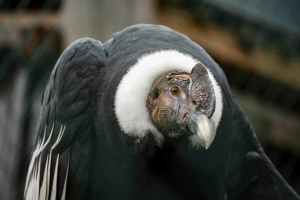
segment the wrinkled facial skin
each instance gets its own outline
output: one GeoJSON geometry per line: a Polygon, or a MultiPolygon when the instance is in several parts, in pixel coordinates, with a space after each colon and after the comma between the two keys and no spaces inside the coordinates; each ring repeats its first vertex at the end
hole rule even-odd
{"type": "Polygon", "coordinates": [[[194,134],[198,135],[200,139],[203,143],[202,146],[208,149],[212,143],[216,134],[215,125],[213,119],[211,118],[215,109],[215,96],[213,86],[207,70],[203,64],[199,63],[192,69],[191,73],[175,70],[167,72],[161,75],[154,81],[147,98],[146,102],[146,106],[151,120],[154,125],[164,136],[169,137],[176,138],[180,136],[194,134]]]}
{"type": "Polygon", "coordinates": [[[176,137],[187,131],[186,128],[187,118],[187,114],[190,107],[196,106],[189,102],[189,90],[190,80],[189,78],[190,74],[186,72],[174,70],[174,71],[167,72],[162,75],[155,80],[148,95],[146,102],[147,109],[149,114],[152,121],[161,132],[165,135],[171,137],[176,137]],[[173,93],[177,91],[179,94],[172,94],[172,90],[173,88],[173,93]]]}

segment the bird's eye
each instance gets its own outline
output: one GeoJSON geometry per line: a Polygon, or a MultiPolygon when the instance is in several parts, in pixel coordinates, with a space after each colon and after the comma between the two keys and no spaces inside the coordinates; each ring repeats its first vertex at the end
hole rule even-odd
{"type": "Polygon", "coordinates": [[[179,89],[177,86],[173,86],[172,88],[171,86],[171,94],[174,95],[178,95],[180,90],[179,89]]]}

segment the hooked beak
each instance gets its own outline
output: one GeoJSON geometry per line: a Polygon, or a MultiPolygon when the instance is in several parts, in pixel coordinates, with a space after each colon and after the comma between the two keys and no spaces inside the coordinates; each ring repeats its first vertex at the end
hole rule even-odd
{"type": "Polygon", "coordinates": [[[195,134],[197,134],[202,141],[202,146],[208,149],[212,143],[215,137],[216,133],[215,124],[212,118],[211,118],[215,110],[215,98],[214,89],[206,68],[202,63],[197,63],[191,71],[190,78],[189,95],[190,105],[188,113],[190,120],[189,118],[188,128],[195,134]]]}
{"type": "Polygon", "coordinates": [[[216,134],[215,125],[213,119],[209,118],[203,114],[198,115],[191,113],[189,115],[191,124],[190,122],[188,126],[188,127],[193,133],[198,135],[201,140],[203,141],[205,149],[207,150],[211,145],[214,139],[216,134]]]}

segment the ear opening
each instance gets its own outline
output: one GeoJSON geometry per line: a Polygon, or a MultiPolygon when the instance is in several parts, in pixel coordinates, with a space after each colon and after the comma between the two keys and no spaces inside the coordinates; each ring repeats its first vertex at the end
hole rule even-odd
{"type": "Polygon", "coordinates": [[[158,89],[155,89],[154,94],[154,99],[156,99],[160,96],[159,95],[158,89]]]}

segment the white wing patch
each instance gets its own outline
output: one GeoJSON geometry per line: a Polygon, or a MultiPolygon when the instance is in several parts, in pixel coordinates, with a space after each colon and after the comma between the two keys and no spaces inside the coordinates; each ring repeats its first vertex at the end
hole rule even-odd
{"type": "MultiPolygon", "coordinates": [[[[24,196],[25,200],[47,200],[50,194],[50,171],[51,165],[52,151],[58,144],[60,142],[66,127],[66,126],[61,125],[60,131],[58,136],[55,142],[51,147],[50,152],[47,156],[43,177],[43,181],[40,189],[39,185],[41,166],[41,153],[45,148],[48,144],[52,136],[54,128],[54,123],[47,141],[45,141],[45,138],[47,127],[45,129],[44,135],[42,140],[39,139],[36,148],[33,152],[32,158],[29,165],[28,172],[25,185],[24,196]],[[38,158],[39,162],[35,162],[36,158],[38,158]]],[[[56,200],[57,186],[58,167],[59,159],[59,153],[57,156],[54,175],[53,179],[51,195],[51,200],[56,200]]],[[[64,200],[66,196],[66,189],[68,172],[69,164],[69,159],[68,162],[68,166],[65,177],[65,181],[63,191],[62,198],[60,199],[64,200]]]]}
{"type": "Polygon", "coordinates": [[[48,173],[48,163],[49,157],[47,154],[47,157],[45,167],[44,173],[43,180],[40,192],[40,196],[39,199],[48,199],[48,192],[47,194],[48,190],[47,190],[49,183],[48,185],[47,179],[48,181],[47,171],[48,173]]]}
{"type": "Polygon", "coordinates": [[[55,200],[56,198],[56,191],[57,187],[56,189],[57,183],[57,175],[58,171],[57,173],[58,167],[59,155],[58,153],[57,157],[55,170],[54,175],[52,189],[51,196],[50,200],[55,200]]]}
{"type": "Polygon", "coordinates": [[[69,166],[69,162],[68,160],[68,165],[65,179],[63,191],[61,200],[65,200],[66,194],[66,193],[67,179],[69,166]]]}

